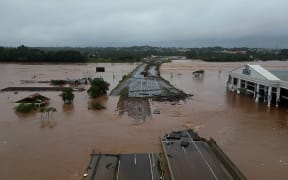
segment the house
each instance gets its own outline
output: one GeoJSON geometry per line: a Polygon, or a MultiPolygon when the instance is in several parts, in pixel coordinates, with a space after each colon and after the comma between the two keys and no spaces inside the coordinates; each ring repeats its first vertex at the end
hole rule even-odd
{"type": "Polygon", "coordinates": [[[29,95],[28,97],[22,99],[15,102],[14,101],[15,106],[17,106],[23,103],[26,104],[34,104],[39,107],[42,106],[48,105],[50,100],[50,99],[38,93],[34,93],[36,94],[29,95]]]}

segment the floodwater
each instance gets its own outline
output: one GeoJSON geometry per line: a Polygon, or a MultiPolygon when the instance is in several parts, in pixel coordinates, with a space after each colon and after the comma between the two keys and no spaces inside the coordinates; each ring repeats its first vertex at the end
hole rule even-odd
{"type": "MultiPolygon", "coordinates": [[[[73,106],[64,106],[59,92],[39,92],[52,99],[49,105],[58,109],[49,120],[41,120],[41,114],[37,112],[24,115],[14,112],[12,102],[34,92],[19,92],[15,94],[11,92],[0,92],[0,179],[7,180],[39,180],[76,180],[81,179],[84,170],[88,164],[90,158],[89,154],[93,151],[105,153],[129,153],[160,152],[160,142],[159,138],[169,131],[193,128],[202,136],[208,138],[212,136],[227,154],[249,179],[259,179],[263,180],[278,179],[287,179],[288,171],[288,115],[287,108],[269,108],[263,103],[256,104],[252,98],[226,91],[227,72],[246,63],[208,63],[200,61],[174,61],[161,65],[161,75],[178,88],[195,95],[189,100],[175,104],[155,102],[151,101],[151,111],[158,108],[162,114],[154,114],[143,123],[139,124],[133,123],[133,119],[127,115],[119,116],[117,109],[118,97],[106,97],[99,99],[108,109],[98,111],[88,110],[88,104],[90,100],[86,92],[76,92],[73,106]],[[204,69],[206,74],[201,78],[194,79],[191,71],[204,69]]],[[[35,84],[21,84],[20,80],[42,80],[90,77],[102,77],[111,84],[110,89],[116,86],[119,80],[126,74],[136,67],[136,64],[94,64],[26,64],[0,64],[0,88],[19,85],[28,86],[34,86],[35,84]],[[95,74],[95,66],[103,66],[107,69],[105,73],[95,74]]],[[[278,62],[259,62],[269,69],[288,69],[288,62],[278,62]]]]}

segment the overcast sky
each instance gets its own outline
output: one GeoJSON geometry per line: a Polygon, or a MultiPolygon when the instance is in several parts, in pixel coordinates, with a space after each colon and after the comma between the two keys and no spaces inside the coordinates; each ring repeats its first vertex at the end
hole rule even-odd
{"type": "Polygon", "coordinates": [[[23,44],[29,46],[121,46],[144,45],[190,47],[213,46],[219,45],[226,47],[246,46],[253,47],[288,48],[288,0],[141,0],[143,1],[135,0],[0,0],[0,46],[17,46],[23,44]]]}

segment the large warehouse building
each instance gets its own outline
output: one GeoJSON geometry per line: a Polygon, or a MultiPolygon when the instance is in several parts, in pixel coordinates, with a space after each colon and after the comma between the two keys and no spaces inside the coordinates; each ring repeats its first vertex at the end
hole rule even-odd
{"type": "Polygon", "coordinates": [[[287,104],[288,100],[288,70],[284,71],[270,71],[259,65],[252,65],[248,64],[243,66],[242,66],[231,71],[228,78],[227,84],[227,88],[232,91],[236,91],[238,94],[243,93],[253,96],[256,102],[260,100],[266,102],[269,108],[273,103],[277,108],[279,104],[287,104]]]}

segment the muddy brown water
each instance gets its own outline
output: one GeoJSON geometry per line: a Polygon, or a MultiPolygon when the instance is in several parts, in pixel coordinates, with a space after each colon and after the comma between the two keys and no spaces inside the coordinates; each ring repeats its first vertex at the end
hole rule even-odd
{"type": "MultiPolygon", "coordinates": [[[[107,109],[99,111],[88,110],[89,97],[86,92],[76,92],[73,106],[64,106],[58,92],[39,92],[51,99],[50,106],[56,107],[56,111],[49,120],[41,120],[41,114],[37,112],[30,113],[25,115],[14,112],[12,102],[34,92],[20,92],[16,95],[12,92],[0,92],[0,179],[7,180],[32,180],[36,179],[47,180],[73,180],[80,179],[84,170],[88,164],[90,153],[94,150],[105,153],[124,153],[161,152],[159,138],[169,131],[193,128],[202,136],[208,138],[212,136],[227,154],[249,179],[287,179],[288,171],[288,116],[287,107],[269,108],[262,103],[256,104],[252,98],[227,92],[225,88],[227,77],[227,72],[246,63],[208,63],[200,61],[174,61],[161,66],[161,75],[178,88],[195,95],[189,100],[173,105],[169,103],[151,102],[151,110],[160,109],[161,114],[154,114],[142,124],[135,124],[129,116],[119,116],[116,110],[119,97],[109,97],[100,99],[107,109]],[[192,75],[192,71],[204,68],[205,72],[203,78],[195,79],[192,75]]],[[[121,77],[135,68],[137,64],[43,64],[39,65],[7,64],[0,64],[0,88],[19,85],[30,86],[32,84],[21,84],[19,80],[31,80],[35,74],[34,80],[42,80],[83,77],[88,75],[102,77],[111,83],[110,89],[116,86],[121,77]],[[94,74],[96,66],[106,66],[106,72],[101,74],[94,74]]],[[[269,69],[288,69],[288,62],[259,62],[269,69]]]]}

